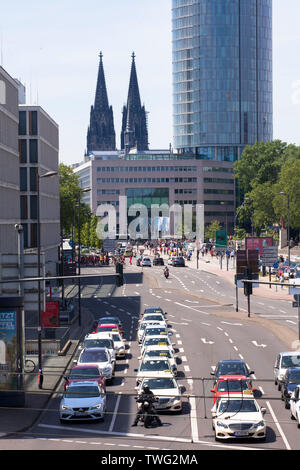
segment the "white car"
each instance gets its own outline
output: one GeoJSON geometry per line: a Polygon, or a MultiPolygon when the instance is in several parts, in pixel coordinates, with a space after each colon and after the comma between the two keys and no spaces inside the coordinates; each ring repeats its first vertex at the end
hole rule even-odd
{"type": "Polygon", "coordinates": [[[167,327],[164,325],[150,325],[145,328],[144,333],[142,340],[142,343],[145,339],[145,338],[153,336],[159,336],[163,337],[166,336],[170,336],[174,333],[168,331],[167,327]]]}
{"type": "Polygon", "coordinates": [[[79,356],[78,361],[73,361],[79,365],[82,364],[96,364],[102,372],[107,381],[112,381],[115,373],[115,362],[112,361],[112,358],[107,348],[86,348],[88,349],[83,349],[79,356]]]}
{"type": "Polygon", "coordinates": [[[167,264],[172,266],[173,264],[173,258],[169,258],[167,262],[167,264]]]}
{"type": "Polygon", "coordinates": [[[175,343],[171,343],[170,338],[169,336],[163,335],[165,336],[158,335],[156,336],[151,336],[147,338],[146,337],[141,345],[141,355],[143,355],[145,348],[151,346],[167,346],[171,353],[175,354],[173,347],[175,346],[175,343]]]}
{"type": "Polygon", "coordinates": [[[159,358],[166,358],[169,360],[173,374],[176,376],[178,372],[176,360],[176,356],[172,353],[169,347],[165,345],[161,346],[156,345],[152,346],[149,346],[144,348],[143,355],[138,357],[141,362],[145,359],[152,358],[158,359],[159,358]]]}
{"type": "Polygon", "coordinates": [[[140,321],[140,322],[149,321],[162,322],[166,324],[167,327],[166,319],[165,316],[161,313],[145,313],[140,321]]]}
{"type": "Polygon", "coordinates": [[[278,390],[281,390],[281,381],[283,380],[286,370],[291,367],[300,367],[300,351],[288,351],[286,352],[282,352],[277,355],[274,367],[274,383],[278,386],[278,390]]]}
{"type": "Polygon", "coordinates": [[[137,386],[141,381],[142,379],[147,378],[174,377],[172,370],[171,365],[168,359],[154,358],[149,358],[142,361],[139,368],[134,370],[137,372],[136,382],[137,380],[137,386]]]}
{"type": "Polygon", "coordinates": [[[297,385],[290,398],[290,405],[291,419],[297,420],[297,425],[299,429],[300,427],[300,384],[298,385],[297,385]]]}
{"type": "Polygon", "coordinates": [[[122,338],[122,336],[117,332],[111,332],[107,333],[103,332],[104,333],[97,333],[99,337],[103,336],[104,337],[109,337],[113,340],[115,353],[116,359],[124,359],[126,356],[126,348],[125,343],[126,339],[122,338]]]}
{"type": "Polygon", "coordinates": [[[139,386],[135,387],[140,395],[144,385],[147,385],[156,397],[158,397],[158,402],[156,402],[152,405],[158,410],[176,412],[180,413],[182,410],[182,400],[181,396],[182,392],[182,386],[179,386],[177,382],[174,378],[170,376],[170,377],[153,378],[147,379],[143,379],[139,386]]]}
{"type": "Polygon", "coordinates": [[[143,340],[145,333],[146,328],[150,327],[151,326],[159,326],[165,328],[167,327],[165,322],[153,321],[149,320],[147,321],[142,321],[139,326],[137,330],[138,332],[138,341],[140,344],[143,340]]]}
{"type": "Polygon", "coordinates": [[[266,424],[263,417],[266,412],[266,408],[261,408],[253,397],[246,397],[240,395],[221,398],[217,400],[216,404],[211,411],[213,424],[212,424],[215,434],[215,440],[223,440],[235,438],[251,438],[260,440],[264,440],[266,436],[266,424]]]}
{"type": "Polygon", "coordinates": [[[81,420],[91,420],[93,421],[103,419],[106,411],[106,396],[103,389],[99,385],[97,381],[83,381],[81,382],[76,382],[70,383],[67,389],[64,393],[60,404],[59,417],[61,422],[81,420]]]}
{"type": "Polygon", "coordinates": [[[79,349],[101,347],[107,348],[110,353],[113,362],[117,361],[116,360],[116,357],[114,345],[111,335],[101,333],[101,334],[96,333],[92,333],[87,335],[86,335],[84,339],[83,344],[79,349]]]}
{"type": "Polygon", "coordinates": [[[151,261],[149,257],[144,257],[141,263],[141,266],[149,267],[153,266],[152,265],[151,261]]]}

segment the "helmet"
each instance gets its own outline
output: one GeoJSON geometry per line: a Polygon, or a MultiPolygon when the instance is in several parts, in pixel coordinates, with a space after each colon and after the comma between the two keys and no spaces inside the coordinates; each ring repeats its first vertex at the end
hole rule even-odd
{"type": "Polygon", "coordinates": [[[144,385],[143,387],[143,391],[147,393],[151,392],[150,391],[150,389],[148,385],[144,385]]]}

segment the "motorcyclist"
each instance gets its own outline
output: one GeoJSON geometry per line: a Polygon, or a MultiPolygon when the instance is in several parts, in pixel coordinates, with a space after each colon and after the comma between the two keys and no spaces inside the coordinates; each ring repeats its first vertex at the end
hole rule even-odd
{"type": "MultiPolygon", "coordinates": [[[[142,405],[144,401],[147,401],[152,405],[155,400],[155,396],[148,386],[144,385],[142,389],[142,393],[139,396],[137,400],[138,403],[142,403],[142,405]]],[[[138,409],[135,420],[132,425],[133,426],[137,426],[139,420],[143,414],[144,410],[143,411],[143,406],[142,406],[138,408],[138,409]]],[[[151,415],[155,415],[159,426],[162,426],[162,423],[153,406],[151,406],[151,415]]]]}
{"type": "Polygon", "coordinates": [[[169,270],[167,266],[164,268],[164,275],[169,275],[169,270]]]}

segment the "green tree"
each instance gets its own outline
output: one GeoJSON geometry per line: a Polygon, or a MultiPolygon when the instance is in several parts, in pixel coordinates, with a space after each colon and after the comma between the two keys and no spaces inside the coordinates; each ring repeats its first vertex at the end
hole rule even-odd
{"type": "Polygon", "coordinates": [[[211,222],[207,228],[206,232],[205,233],[205,238],[207,239],[216,240],[216,232],[220,230],[221,230],[221,225],[219,221],[215,220],[211,222]]]}
{"type": "Polygon", "coordinates": [[[299,156],[292,155],[281,170],[280,176],[278,182],[274,189],[273,209],[276,214],[278,222],[282,216],[287,227],[288,219],[288,200],[287,196],[279,195],[280,191],[289,194],[290,206],[290,227],[297,230],[300,226],[300,157],[299,156]]]}

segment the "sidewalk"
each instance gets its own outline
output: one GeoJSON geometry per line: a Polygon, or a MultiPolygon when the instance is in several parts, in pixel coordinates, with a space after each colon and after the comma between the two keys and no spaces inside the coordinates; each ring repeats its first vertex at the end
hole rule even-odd
{"type": "MultiPolygon", "coordinates": [[[[42,363],[44,379],[43,382],[43,388],[39,390],[38,381],[37,366],[35,372],[25,374],[25,404],[24,408],[4,407],[0,407],[0,438],[26,431],[36,422],[40,415],[47,405],[65,372],[70,365],[75,351],[81,339],[83,339],[84,335],[89,332],[92,322],[92,316],[88,310],[82,308],[82,323],[80,328],[78,325],[78,317],[70,326],[70,339],[67,350],[63,351],[62,355],[57,355],[53,357],[43,357],[42,363]]],[[[38,357],[31,357],[31,358],[37,365],[38,357]]]]}

